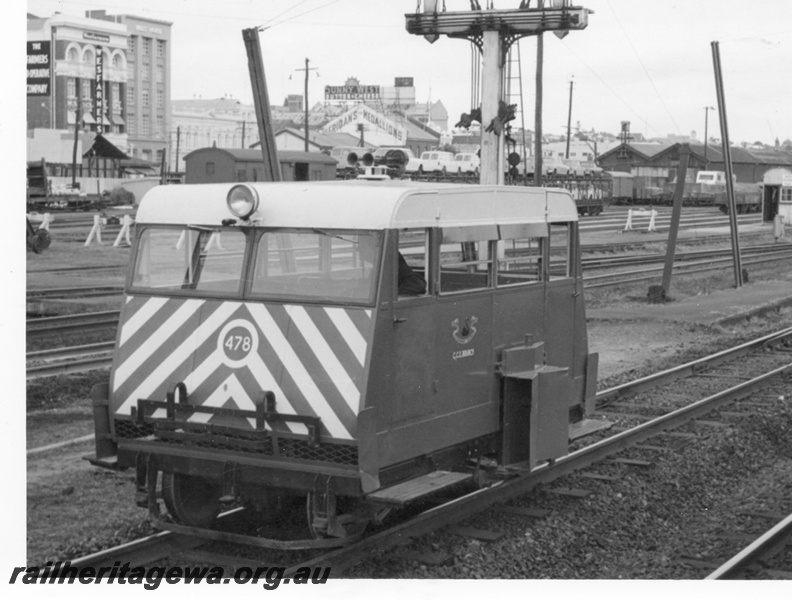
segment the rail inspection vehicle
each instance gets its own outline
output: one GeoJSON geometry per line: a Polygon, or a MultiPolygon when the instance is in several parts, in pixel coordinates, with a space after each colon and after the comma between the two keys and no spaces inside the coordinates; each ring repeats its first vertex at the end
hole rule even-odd
{"type": "Polygon", "coordinates": [[[137,501],[159,518],[158,493],[175,523],[194,529],[211,528],[222,506],[234,501],[275,516],[287,502],[306,502],[309,531],[304,543],[341,543],[394,509],[451,486],[483,482],[481,465],[526,469],[567,454],[570,432],[593,407],[598,356],[588,353],[575,204],[567,190],[548,188],[430,184],[407,181],[340,181],[336,182],[218,184],[163,186],[152,189],[140,204],[110,380],[92,390],[97,438],[94,465],[137,469],[137,501]]]}

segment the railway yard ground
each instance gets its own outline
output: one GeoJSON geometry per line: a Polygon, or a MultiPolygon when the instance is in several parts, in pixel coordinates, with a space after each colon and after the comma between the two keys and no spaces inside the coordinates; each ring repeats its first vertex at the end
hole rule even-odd
{"type": "MultiPolygon", "coordinates": [[[[662,459],[643,469],[611,462],[602,471],[616,479],[586,480],[567,475],[563,485],[587,487],[586,497],[553,493],[548,485],[516,499],[514,505],[550,510],[541,520],[510,515],[494,507],[463,522],[469,528],[504,532],[496,541],[484,541],[443,528],[393,552],[374,556],[350,570],[346,576],[364,578],[696,579],[706,575],[706,565],[727,533],[735,534],[762,524],[761,512],[792,513],[792,381],[788,376],[760,411],[722,426],[711,425],[694,446],[680,443],[662,451],[662,459]],[[414,560],[417,555],[432,556],[437,560],[414,560]]],[[[589,344],[599,355],[599,390],[604,390],[792,326],[792,258],[748,265],[748,282],[735,291],[731,266],[713,272],[675,275],[666,304],[650,304],[646,296],[651,280],[586,291],[589,344]]],[[[134,505],[134,473],[111,473],[92,466],[81,458],[92,452],[92,414],[89,393],[93,384],[107,379],[106,370],[28,380],[26,406],[26,562],[30,565],[77,557],[152,533],[145,511],[134,505]]],[[[121,285],[129,248],[112,246],[114,235],[106,235],[104,245],[84,245],[89,228],[53,230],[52,245],[40,254],[27,251],[27,289],[121,285]]],[[[600,216],[583,218],[581,228],[584,257],[664,252],[668,229],[647,233],[623,230],[625,212],[612,209],[600,216]],[[599,229],[585,225],[604,221],[611,214],[613,225],[599,229]]],[[[28,299],[28,318],[119,309],[120,295],[83,298],[28,299]]],[[[679,231],[678,252],[730,247],[728,226],[707,224],[679,231]]],[[[742,247],[764,244],[792,247],[792,237],[774,240],[771,225],[755,222],[740,228],[742,247]]],[[[115,339],[113,328],[70,338],[61,345],[85,344],[115,339]]],[[[27,352],[45,347],[39,338],[27,341],[27,352]]]]}

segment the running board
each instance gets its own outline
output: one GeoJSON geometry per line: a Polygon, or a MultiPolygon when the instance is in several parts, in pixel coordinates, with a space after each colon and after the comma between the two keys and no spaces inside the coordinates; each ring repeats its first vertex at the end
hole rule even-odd
{"type": "Polygon", "coordinates": [[[613,422],[602,419],[585,419],[583,420],[569,425],[569,440],[570,442],[592,434],[609,428],[613,426],[613,422]]]}
{"type": "Polygon", "coordinates": [[[433,493],[472,479],[472,474],[444,471],[435,471],[405,482],[386,488],[381,489],[366,495],[367,500],[398,506],[402,506],[433,493]]]}

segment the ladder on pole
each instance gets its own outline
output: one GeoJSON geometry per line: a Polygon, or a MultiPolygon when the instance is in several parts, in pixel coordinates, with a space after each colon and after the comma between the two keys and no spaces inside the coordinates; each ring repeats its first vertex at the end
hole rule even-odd
{"type": "Polygon", "coordinates": [[[516,104],[515,117],[515,123],[519,118],[520,128],[520,134],[519,139],[515,138],[515,143],[519,148],[519,152],[523,162],[526,174],[528,172],[527,165],[528,154],[525,136],[525,121],[523,108],[524,104],[521,67],[520,44],[518,39],[509,49],[507,59],[507,68],[505,71],[505,83],[504,87],[507,105],[516,104]]]}

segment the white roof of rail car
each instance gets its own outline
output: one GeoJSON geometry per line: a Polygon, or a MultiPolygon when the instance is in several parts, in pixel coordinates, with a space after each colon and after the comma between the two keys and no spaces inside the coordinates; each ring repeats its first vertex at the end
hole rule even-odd
{"type": "MultiPolygon", "coordinates": [[[[576,221],[578,217],[576,207],[568,191],[558,188],[538,188],[518,186],[486,186],[466,184],[443,184],[406,181],[379,181],[349,180],[337,181],[260,183],[245,183],[258,192],[260,199],[259,209],[251,218],[257,225],[267,227],[310,227],[377,230],[396,228],[558,222],[576,221]]],[[[218,184],[170,185],[153,187],[142,199],[135,218],[138,223],[180,224],[218,226],[222,221],[233,217],[226,206],[226,195],[234,183],[218,184]]]]}

